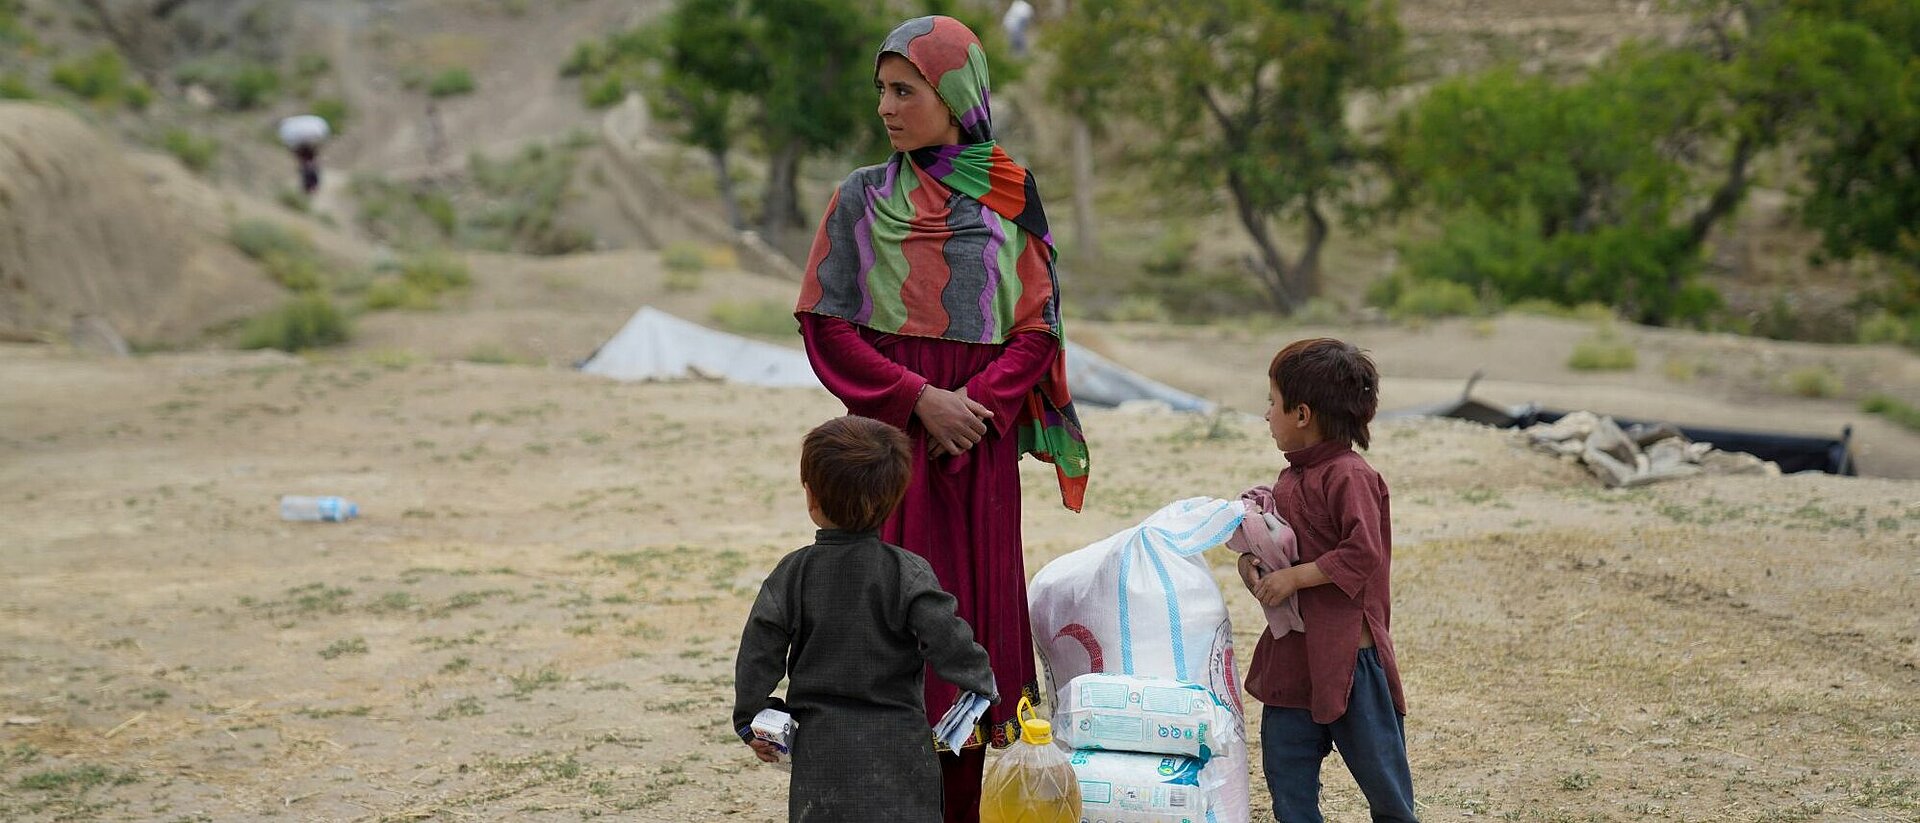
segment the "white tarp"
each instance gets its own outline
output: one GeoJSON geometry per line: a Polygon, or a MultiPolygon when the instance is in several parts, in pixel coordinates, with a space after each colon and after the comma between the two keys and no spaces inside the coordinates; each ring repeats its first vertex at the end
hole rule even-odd
{"type": "Polygon", "coordinates": [[[582,371],[622,380],[722,379],[748,385],[775,387],[822,387],[803,351],[709,329],[648,306],[641,309],[581,367],[582,371]]]}
{"type": "MultiPolygon", "coordinates": [[[[649,306],[643,307],[581,367],[583,371],[622,380],[722,379],[747,385],[778,387],[821,387],[803,350],[749,339],[700,326],[649,306]]],[[[1075,401],[1084,406],[1114,407],[1132,401],[1161,403],[1176,411],[1208,413],[1215,407],[1209,401],[1148,379],[1069,341],[1067,366],[1068,382],[1075,401]]]]}
{"type": "Polygon", "coordinates": [[[1069,341],[1068,345],[1067,372],[1068,385],[1076,403],[1095,406],[1116,407],[1130,401],[1159,401],[1175,411],[1208,414],[1214,410],[1214,403],[1142,376],[1069,341]]]}

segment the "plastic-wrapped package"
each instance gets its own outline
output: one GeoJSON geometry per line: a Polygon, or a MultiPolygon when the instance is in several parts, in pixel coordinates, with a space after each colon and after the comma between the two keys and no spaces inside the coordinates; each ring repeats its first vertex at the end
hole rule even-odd
{"type": "Polygon", "coordinates": [[[1184,755],[1206,762],[1218,754],[1225,754],[1241,736],[1237,729],[1238,718],[1211,691],[1197,684],[1136,675],[1091,672],[1074,678],[1066,687],[1064,700],[1056,712],[1056,737],[1071,748],[1184,755]]]}

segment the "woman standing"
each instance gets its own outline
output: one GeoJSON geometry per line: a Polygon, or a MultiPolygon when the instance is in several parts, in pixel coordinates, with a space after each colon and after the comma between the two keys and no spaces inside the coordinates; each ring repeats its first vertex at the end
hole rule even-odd
{"type": "MultiPolygon", "coordinates": [[[[834,194],[812,248],[796,312],[816,375],[854,414],[879,419],[907,431],[916,447],[912,481],[904,501],[882,529],[882,539],[926,558],[989,654],[1001,698],[963,752],[942,754],[946,821],[977,821],[985,746],[1006,747],[1017,737],[1016,709],[1020,696],[1037,697],[1020,530],[1019,456],[1026,451],[1055,464],[1065,506],[1079,511],[1087,477],[1087,452],[1067,389],[1052,241],[1033,177],[993,142],[986,58],[976,35],[955,19],[935,15],[907,21],[885,38],[876,60],[877,108],[895,152],[886,163],[853,171],[834,194]]],[[[955,688],[929,675],[924,695],[930,723],[956,699],[955,688]]]]}

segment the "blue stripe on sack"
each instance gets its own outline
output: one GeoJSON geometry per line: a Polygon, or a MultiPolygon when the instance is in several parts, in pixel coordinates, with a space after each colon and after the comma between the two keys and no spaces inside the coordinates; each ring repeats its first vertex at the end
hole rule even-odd
{"type": "Polygon", "coordinates": [[[1121,672],[1127,674],[1133,674],[1132,645],[1128,585],[1132,557],[1123,558],[1120,567],[1120,574],[1118,580],[1119,625],[1121,637],[1121,672]]]}
{"type": "Polygon", "coordinates": [[[1231,510],[1237,506],[1228,501],[1215,501],[1211,503],[1188,506],[1182,509],[1182,513],[1189,512],[1202,505],[1216,506],[1222,510],[1205,518],[1187,530],[1176,534],[1158,530],[1176,542],[1188,545],[1189,549],[1171,548],[1179,556],[1190,556],[1225,542],[1244,517],[1244,512],[1231,510]],[[1222,514],[1227,514],[1231,520],[1221,528],[1216,537],[1200,543],[1191,542],[1192,537],[1222,514]]]}
{"type": "Polygon", "coordinates": [[[1225,543],[1242,521],[1243,517],[1236,517],[1216,534],[1210,537],[1205,541],[1188,544],[1189,548],[1185,550],[1175,549],[1175,553],[1184,557],[1189,557],[1211,548],[1225,543]]]}
{"type": "Polygon", "coordinates": [[[1189,680],[1186,668],[1182,625],[1178,602],[1168,573],[1164,564],[1155,552],[1150,551],[1146,554],[1154,567],[1160,580],[1167,606],[1168,620],[1176,678],[1183,681],[1189,680]]]}

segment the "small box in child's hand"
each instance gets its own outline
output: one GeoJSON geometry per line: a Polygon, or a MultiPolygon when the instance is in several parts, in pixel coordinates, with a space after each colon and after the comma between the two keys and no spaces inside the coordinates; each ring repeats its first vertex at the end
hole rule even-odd
{"type": "Polygon", "coordinates": [[[789,714],[775,709],[764,709],[755,716],[750,725],[750,730],[754,737],[771,743],[783,759],[790,753],[793,733],[798,726],[789,714]]]}

